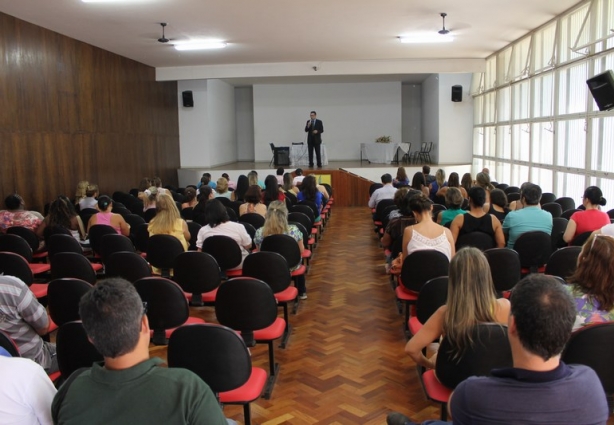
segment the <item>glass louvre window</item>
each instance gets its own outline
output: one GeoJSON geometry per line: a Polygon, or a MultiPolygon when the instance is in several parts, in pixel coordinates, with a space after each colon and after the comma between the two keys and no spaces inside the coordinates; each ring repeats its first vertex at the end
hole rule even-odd
{"type": "Polygon", "coordinates": [[[533,117],[552,117],[554,110],[553,109],[554,102],[553,97],[554,75],[553,71],[541,75],[533,79],[533,95],[534,99],[533,104],[533,117]]]}
{"type": "Polygon", "coordinates": [[[474,128],[473,145],[473,149],[474,155],[478,155],[482,156],[484,151],[484,129],[480,127],[481,128],[474,128]]]}
{"type": "Polygon", "coordinates": [[[496,140],[497,134],[496,127],[493,126],[484,128],[484,156],[489,157],[496,157],[496,140]]]}
{"type": "Polygon", "coordinates": [[[517,164],[513,164],[511,167],[511,177],[510,181],[515,183],[514,185],[520,186],[522,182],[531,181],[529,178],[529,167],[517,164]]]}
{"type": "Polygon", "coordinates": [[[588,88],[586,81],[589,77],[587,72],[588,66],[587,61],[580,64],[565,68],[558,71],[559,75],[558,82],[558,110],[560,115],[585,112],[587,104],[588,88]]]}
{"type": "Polygon", "coordinates": [[[497,96],[496,94],[497,102],[497,107],[496,116],[497,122],[509,121],[511,117],[510,109],[511,101],[510,97],[511,89],[510,87],[506,87],[497,91],[497,96]]]}
{"type": "Polygon", "coordinates": [[[556,21],[539,30],[533,35],[533,65],[532,67],[533,73],[538,73],[542,71],[553,67],[555,60],[555,46],[556,26],[556,21]]]}
{"type": "Polygon", "coordinates": [[[560,23],[560,37],[558,45],[558,54],[559,64],[565,63],[575,59],[582,58],[583,54],[574,52],[572,49],[575,45],[583,24],[585,18],[589,11],[590,4],[587,3],[569,14],[561,18],[560,23]]]}
{"type": "Polygon", "coordinates": [[[513,112],[512,119],[516,120],[521,119],[526,119],[529,117],[530,107],[530,81],[523,81],[512,86],[512,100],[513,112]]]}
{"type": "Polygon", "coordinates": [[[556,165],[566,167],[585,168],[586,140],[585,119],[579,120],[558,121],[557,130],[557,148],[556,165]]]}
{"type": "Polygon", "coordinates": [[[484,116],[483,123],[487,124],[495,122],[496,102],[496,92],[490,92],[484,95],[484,116]]]}
{"type": "Polygon", "coordinates": [[[497,63],[495,54],[486,60],[486,71],[484,79],[484,90],[488,90],[495,87],[496,77],[496,69],[497,63]]]}
{"type": "Polygon", "coordinates": [[[496,85],[500,86],[507,82],[509,82],[508,75],[510,65],[512,56],[512,47],[508,47],[501,51],[497,56],[497,70],[496,85]]]}
{"type": "Polygon", "coordinates": [[[497,158],[511,159],[511,126],[498,126],[497,129],[497,152],[496,154],[497,158]]]}
{"type": "Polygon", "coordinates": [[[474,125],[478,125],[483,123],[484,105],[485,96],[479,96],[474,99],[474,125]]]}
{"type": "Polygon", "coordinates": [[[577,207],[580,203],[580,199],[583,194],[586,187],[586,179],[584,175],[580,175],[568,173],[556,172],[557,181],[555,193],[560,197],[565,196],[571,197],[575,202],[577,207]]]}
{"type": "Polygon", "coordinates": [[[613,208],[612,206],[614,199],[614,180],[602,178],[598,179],[592,177],[590,185],[596,185],[602,190],[603,196],[606,199],[607,203],[605,207],[602,207],[602,210],[607,211],[613,208]]]}
{"type": "Polygon", "coordinates": [[[471,90],[470,90],[472,95],[475,95],[483,92],[484,88],[484,73],[473,73],[472,77],[471,90]]]}
{"type": "Polygon", "coordinates": [[[592,126],[591,169],[597,171],[610,172],[614,173],[614,116],[598,118],[593,121],[592,126]]]}
{"type": "Polygon", "coordinates": [[[556,192],[553,192],[554,187],[553,180],[553,171],[548,169],[534,167],[531,171],[531,175],[532,181],[538,182],[538,183],[542,190],[542,193],[547,192],[551,192],[556,194],[556,192]]]}
{"type": "Polygon", "coordinates": [[[515,81],[527,77],[529,72],[529,58],[531,42],[531,37],[529,36],[513,44],[511,61],[507,78],[508,81],[515,81]]]}
{"type": "Polygon", "coordinates": [[[533,163],[553,165],[554,139],[554,124],[551,122],[532,123],[532,153],[531,157],[533,163]]]}
{"type": "Polygon", "coordinates": [[[516,160],[525,161],[529,162],[530,158],[530,124],[526,123],[527,124],[517,124],[512,126],[512,159],[516,160]]]}

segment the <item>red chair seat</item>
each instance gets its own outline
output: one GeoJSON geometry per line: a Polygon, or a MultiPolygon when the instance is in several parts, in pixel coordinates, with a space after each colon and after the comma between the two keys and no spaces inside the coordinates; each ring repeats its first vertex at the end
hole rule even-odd
{"type": "Polygon", "coordinates": [[[412,335],[416,335],[418,331],[422,328],[423,324],[419,322],[419,321],[416,316],[412,316],[408,322],[408,326],[409,330],[412,335]]]}
{"type": "Polygon", "coordinates": [[[254,331],[254,339],[257,341],[262,341],[273,340],[281,337],[285,331],[286,323],[284,319],[278,317],[273,324],[266,328],[254,331]]]}
{"type": "MultiPolygon", "coordinates": [[[[189,317],[187,321],[182,325],[181,326],[196,324],[204,324],[205,322],[203,319],[194,317],[189,317]]],[[[177,328],[173,328],[165,330],[165,337],[168,339],[177,328]]],[[[150,330],[150,338],[153,338],[154,332],[153,330],[150,330]]]]}
{"type": "Polygon", "coordinates": [[[445,386],[438,381],[433,370],[427,370],[422,376],[423,383],[427,396],[431,399],[437,402],[443,403],[447,403],[453,390],[445,386]]]}
{"type": "Polygon", "coordinates": [[[32,255],[33,259],[40,259],[48,257],[48,252],[46,251],[42,251],[44,252],[35,253],[32,255]]]}
{"type": "Polygon", "coordinates": [[[267,380],[267,372],[263,369],[254,367],[252,369],[250,377],[246,383],[239,388],[229,391],[219,393],[220,402],[229,404],[234,403],[250,402],[259,398],[267,380]]]}
{"type": "Polygon", "coordinates": [[[91,263],[92,265],[92,267],[95,272],[99,271],[103,269],[103,264],[99,263],[91,263]]]}
{"type": "Polygon", "coordinates": [[[226,274],[229,278],[234,277],[241,277],[242,275],[242,269],[238,269],[236,270],[226,270],[225,272],[226,274]]]}
{"type": "Polygon", "coordinates": [[[52,382],[54,382],[58,380],[61,376],[61,372],[60,371],[56,371],[56,372],[49,374],[48,376],[52,382]]]}
{"type": "Polygon", "coordinates": [[[414,292],[409,292],[404,286],[400,285],[395,288],[395,293],[397,298],[402,301],[411,302],[416,302],[418,297],[418,294],[414,292]]]}
{"type": "Polygon", "coordinates": [[[203,293],[202,296],[203,302],[208,303],[214,303],[217,295],[218,288],[215,289],[207,293],[203,293]]]}
{"type": "Polygon", "coordinates": [[[37,299],[42,298],[47,296],[47,294],[48,284],[35,283],[29,286],[30,289],[37,299]]]}
{"type": "Polygon", "coordinates": [[[50,264],[42,263],[29,263],[29,267],[33,274],[35,275],[47,272],[49,271],[51,267],[50,264]]]}
{"type": "Polygon", "coordinates": [[[374,225],[378,227],[379,227],[383,226],[383,222],[379,221],[374,221],[374,225]]]}
{"type": "Polygon", "coordinates": [[[54,322],[53,321],[49,315],[49,326],[48,331],[49,333],[55,331],[57,328],[58,330],[58,325],[54,322]]]}
{"type": "Polygon", "coordinates": [[[309,249],[304,249],[301,255],[302,258],[310,258],[312,253],[311,252],[309,249]]]}
{"type": "Polygon", "coordinates": [[[300,267],[295,270],[291,272],[291,276],[295,276],[304,275],[306,272],[306,267],[303,265],[300,266],[300,267]]]}
{"type": "MultiPolygon", "coordinates": [[[[523,276],[528,274],[532,272],[531,271],[529,268],[522,268],[521,271],[521,275],[523,275],[523,276]]],[[[546,266],[545,265],[538,268],[537,272],[541,274],[545,273],[546,266]]]]}
{"type": "Polygon", "coordinates": [[[274,294],[275,297],[278,302],[286,302],[295,300],[298,295],[298,291],[296,287],[292,286],[289,286],[289,287],[282,291],[274,294]]]}
{"type": "Polygon", "coordinates": [[[310,245],[316,244],[315,243],[315,238],[311,237],[310,237],[307,242],[308,247],[310,245]]]}

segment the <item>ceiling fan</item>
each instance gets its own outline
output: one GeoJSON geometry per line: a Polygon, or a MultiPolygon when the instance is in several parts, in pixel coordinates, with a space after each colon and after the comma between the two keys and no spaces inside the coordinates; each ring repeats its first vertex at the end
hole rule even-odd
{"type": "Polygon", "coordinates": [[[162,27],[162,37],[157,39],[158,42],[162,43],[166,43],[170,41],[170,39],[166,38],[165,35],[165,28],[167,25],[167,23],[160,23],[160,24],[162,27]]]}
{"type": "Polygon", "coordinates": [[[451,31],[445,28],[445,19],[447,15],[447,13],[440,13],[441,18],[442,16],[443,22],[443,28],[437,32],[440,34],[445,35],[449,33],[451,31]]]}

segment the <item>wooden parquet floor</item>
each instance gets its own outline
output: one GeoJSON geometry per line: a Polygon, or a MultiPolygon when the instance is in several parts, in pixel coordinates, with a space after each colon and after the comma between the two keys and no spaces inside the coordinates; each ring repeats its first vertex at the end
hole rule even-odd
{"type": "MultiPolygon", "coordinates": [[[[262,425],[292,424],[297,425],[317,424],[322,425],[385,424],[386,413],[399,410],[416,421],[439,418],[439,405],[426,400],[416,374],[415,365],[403,351],[405,340],[402,329],[402,317],[396,310],[394,295],[384,271],[382,251],[372,230],[371,214],[367,208],[334,207],[332,216],[312,260],[312,267],[307,277],[308,299],[301,302],[298,314],[289,316],[293,331],[286,349],[276,348],[276,359],[280,364],[280,372],[270,400],[260,398],[252,404],[252,423],[262,425]]],[[[252,349],[253,363],[268,370],[267,347],[259,345],[252,349]]],[[[200,316],[208,322],[216,322],[212,307],[192,308],[192,315],[200,316]]],[[[243,423],[242,407],[226,406],[224,410],[226,416],[243,423]]],[[[166,358],[166,347],[152,347],[151,354],[166,358]]]]}
{"type": "MultiPolygon", "coordinates": [[[[402,352],[405,342],[402,330],[402,316],[396,311],[394,294],[384,273],[383,256],[373,232],[370,213],[367,208],[334,207],[332,216],[314,254],[307,280],[308,299],[301,302],[298,314],[289,316],[293,331],[286,349],[276,348],[276,359],[280,364],[280,373],[270,400],[261,398],[252,404],[252,423],[264,425],[289,424],[303,425],[312,424],[384,424],[387,412],[394,410],[404,412],[416,420],[435,419],[439,416],[438,406],[426,400],[416,375],[413,362],[402,352]]],[[[267,347],[259,345],[252,349],[253,363],[268,370],[267,347]]],[[[192,315],[200,316],[208,322],[216,322],[212,307],[192,308],[192,315]]],[[[243,422],[242,408],[238,406],[226,406],[224,410],[227,417],[243,422]]],[[[166,358],[166,348],[152,347],[151,354],[166,358]]]]}

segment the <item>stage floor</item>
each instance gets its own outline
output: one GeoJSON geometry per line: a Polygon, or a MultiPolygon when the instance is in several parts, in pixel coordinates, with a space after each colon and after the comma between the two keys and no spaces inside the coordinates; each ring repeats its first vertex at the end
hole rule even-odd
{"type": "MultiPolygon", "coordinates": [[[[252,170],[258,171],[259,179],[263,180],[269,174],[275,174],[277,167],[269,167],[269,162],[255,162],[242,161],[213,167],[195,167],[178,169],[178,178],[180,187],[184,187],[189,184],[196,184],[204,172],[209,172],[214,180],[220,177],[222,173],[228,173],[231,179],[236,181],[237,177],[242,174],[246,174],[252,170]]],[[[356,161],[332,161],[327,165],[321,168],[300,167],[307,171],[313,171],[320,174],[325,174],[327,170],[343,170],[375,182],[379,182],[382,174],[389,173],[395,178],[398,166],[404,166],[411,182],[412,175],[422,169],[422,164],[377,164],[366,161],[354,160],[356,161]]],[[[442,165],[430,164],[432,176],[440,167],[448,175],[452,172],[457,172],[461,177],[464,173],[471,172],[471,164],[448,164],[442,165]]],[[[283,167],[286,172],[293,172],[295,167],[283,167]]]]}

